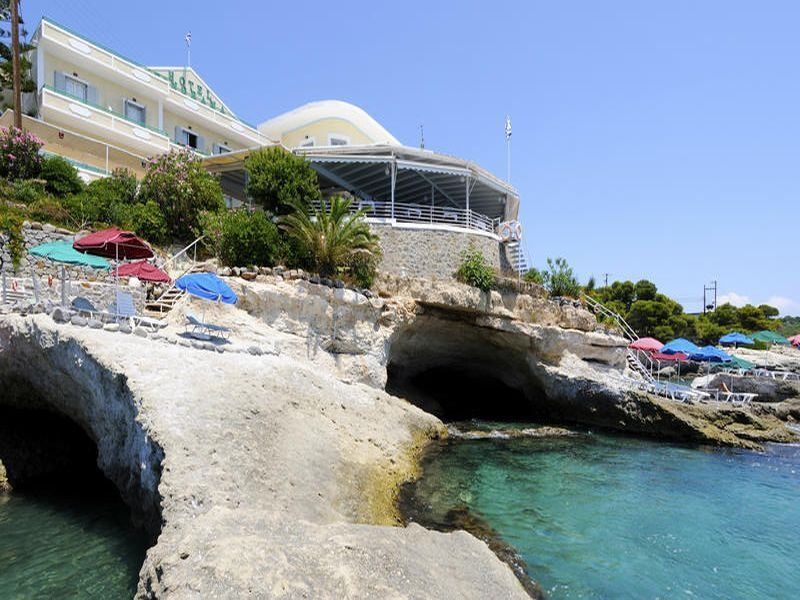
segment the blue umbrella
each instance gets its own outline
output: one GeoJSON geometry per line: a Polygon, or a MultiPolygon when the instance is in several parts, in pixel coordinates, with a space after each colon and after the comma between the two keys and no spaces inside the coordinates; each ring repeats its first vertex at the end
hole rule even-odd
{"type": "Polygon", "coordinates": [[[701,362],[708,362],[723,363],[732,362],[733,358],[723,351],[713,346],[706,346],[689,355],[690,360],[701,362]]]}
{"type": "Polygon", "coordinates": [[[229,286],[216,275],[212,273],[193,273],[179,278],[175,283],[176,287],[198,298],[230,304],[234,304],[239,300],[237,296],[229,286]]]}
{"type": "Polygon", "coordinates": [[[697,352],[701,349],[690,341],[684,338],[677,338],[677,339],[670,341],[661,348],[660,352],[664,354],[670,354],[683,353],[688,355],[697,352]]]}
{"type": "Polygon", "coordinates": [[[719,339],[719,343],[724,344],[732,344],[736,345],[740,344],[749,345],[753,345],[755,340],[741,333],[737,332],[732,332],[724,336],[719,339]]]}

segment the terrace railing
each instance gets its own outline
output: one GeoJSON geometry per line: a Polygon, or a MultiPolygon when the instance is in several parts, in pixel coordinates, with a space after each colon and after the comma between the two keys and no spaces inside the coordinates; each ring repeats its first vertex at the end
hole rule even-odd
{"type": "MultiPolygon", "coordinates": [[[[494,234],[500,219],[493,219],[469,209],[410,203],[395,203],[380,201],[362,200],[351,203],[351,211],[355,212],[360,209],[366,209],[366,219],[377,221],[392,221],[398,223],[448,225],[466,229],[494,234]]],[[[320,209],[322,202],[316,202],[314,208],[320,209]]]]}

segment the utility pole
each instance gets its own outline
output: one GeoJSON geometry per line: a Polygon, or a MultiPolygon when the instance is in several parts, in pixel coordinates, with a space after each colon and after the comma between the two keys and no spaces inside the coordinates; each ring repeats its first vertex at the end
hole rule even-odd
{"type": "Polygon", "coordinates": [[[608,278],[610,274],[611,273],[604,273],[604,286],[607,287],[608,287],[608,278]]]}
{"type": "Polygon", "coordinates": [[[703,298],[703,313],[705,314],[707,310],[716,310],[717,306],[717,281],[713,280],[709,286],[704,285],[703,298]],[[707,292],[710,292],[713,291],[713,304],[707,304],[707,292]]]}
{"type": "Polygon", "coordinates": [[[18,8],[19,0],[11,0],[11,26],[12,48],[13,89],[14,109],[14,126],[20,130],[22,127],[21,87],[20,47],[19,38],[19,13],[18,8]]]}

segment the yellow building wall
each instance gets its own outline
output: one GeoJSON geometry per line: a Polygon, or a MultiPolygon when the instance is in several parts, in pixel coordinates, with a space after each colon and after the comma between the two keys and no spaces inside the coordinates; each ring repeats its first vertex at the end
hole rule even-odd
{"type": "Polygon", "coordinates": [[[222,138],[219,134],[206,128],[194,121],[190,121],[181,115],[171,113],[165,106],[163,119],[164,121],[164,128],[168,136],[174,141],[175,135],[175,127],[178,126],[188,129],[191,125],[191,131],[196,134],[205,138],[205,147],[199,150],[209,154],[213,153],[213,143],[225,145],[232,150],[242,149],[246,146],[236,143],[234,140],[222,138]]]}
{"type": "Polygon", "coordinates": [[[312,122],[308,124],[282,134],[281,141],[287,148],[296,148],[309,138],[314,138],[314,146],[329,146],[329,135],[339,135],[349,139],[349,145],[359,145],[370,144],[375,142],[348,120],[337,118],[328,118],[312,122]]]}
{"type": "Polygon", "coordinates": [[[105,79],[75,63],[67,61],[62,58],[49,53],[45,53],[45,83],[52,87],[55,85],[55,72],[60,71],[70,75],[76,74],[78,78],[97,88],[98,92],[98,105],[103,108],[111,110],[120,115],[124,116],[123,98],[129,98],[146,107],[146,126],[153,128],[158,128],[158,103],[146,96],[146,90],[138,89],[133,86],[123,86],[105,79]]]}

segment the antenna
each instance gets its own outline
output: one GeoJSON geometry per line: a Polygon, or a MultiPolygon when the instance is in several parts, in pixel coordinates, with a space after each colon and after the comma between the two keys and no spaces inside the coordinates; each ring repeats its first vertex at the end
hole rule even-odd
{"type": "Polygon", "coordinates": [[[425,148],[424,129],[424,125],[420,123],[419,127],[420,131],[420,148],[423,149],[425,148]]]}

